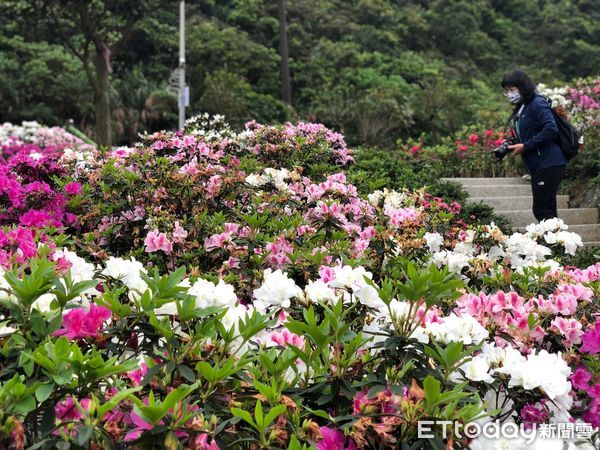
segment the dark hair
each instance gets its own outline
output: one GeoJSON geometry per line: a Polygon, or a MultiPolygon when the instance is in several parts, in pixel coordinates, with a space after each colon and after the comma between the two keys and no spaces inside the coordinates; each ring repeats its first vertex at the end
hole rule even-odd
{"type": "Polygon", "coordinates": [[[516,87],[521,95],[525,104],[531,102],[536,95],[536,86],[530,78],[524,71],[517,69],[504,75],[501,84],[502,88],[516,87]]]}

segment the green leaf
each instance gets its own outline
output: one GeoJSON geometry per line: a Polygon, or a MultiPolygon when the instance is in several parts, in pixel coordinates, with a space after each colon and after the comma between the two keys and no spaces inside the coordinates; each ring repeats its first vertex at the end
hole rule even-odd
{"type": "Polygon", "coordinates": [[[193,383],[196,379],[196,376],[193,370],[187,366],[183,364],[178,364],[177,367],[178,372],[188,381],[193,383]]]}
{"type": "Polygon", "coordinates": [[[230,410],[233,415],[234,416],[239,418],[243,420],[255,428],[258,429],[257,425],[253,419],[250,413],[244,410],[237,408],[231,408],[230,410]]]}
{"type": "Polygon", "coordinates": [[[263,424],[264,428],[266,428],[281,415],[285,413],[287,409],[288,408],[284,405],[278,405],[270,410],[268,414],[265,416],[263,424]]]}
{"type": "Polygon", "coordinates": [[[51,395],[54,388],[54,384],[44,384],[40,386],[39,386],[35,392],[36,399],[41,403],[48,399],[50,395],[51,395]]]}
{"type": "Polygon", "coordinates": [[[77,434],[76,439],[76,440],[80,446],[85,446],[92,437],[94,433],[94,429],[92,427],[88,426],[82,426],[77,434]]]}
{"type": "Polygon", "coordinates": [[[527,321],[528,326],[530,330],[533,330],[535,327],[537,322],[533,314],[534,313],[529,313],[527,321]]]}
{"type": "Polygon", "coordinates": [[[288,450],[303,450],[304,446],[302,446],[296,437],[297,436],[292,435],[288,446],[288,450]]]}
{"type": "Polygon", "coordinates": [[[108,412],[113,409],[122,401],[127,399],[131,397],[133,393],[140,391],[142,388],[142,386],[138,386],[136,387],[120,391],[112,397],[106,402],[101,405],[97,406],[96,411],[96,415],[101,418],[108,412]]]}
{"type": "Polygon", "coordinates": [[[28,414],[36,408],[36,404],[34,396],[28,396],[18,401],[14,406],[14,411],[19,414],[24,416],[28,414]]]}
{"type": "Polygon", "coordinates": [[[425,378],[423,385],[424,387],[426,404],[430,407],[434,405],[440,396],[440,389],[441,383],[436,379],[430,375],[425,378]]]}

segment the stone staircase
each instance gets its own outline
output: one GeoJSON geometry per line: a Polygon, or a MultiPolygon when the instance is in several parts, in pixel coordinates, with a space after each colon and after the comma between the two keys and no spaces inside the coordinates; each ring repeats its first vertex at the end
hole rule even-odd
{"type": "MultiPolygon", "coordinates": [[[[528,224],[537,222],[532,212],[532,198],[530,181],[520,178],[446,178],[442,180],[456,182],[462,185],[469,195],[469,202],[482,202],[494,208],[496,213],[506,217],[516,231],[523,231],[528,224]]],[[[597,208],[569,208],[568,203],[569,197],[565,195],[557,195],[558,215],[569,227],[569,231],[576,232],[581,236],[585,246],[591,246],[600,245],[600,228],[597,208]]]]}

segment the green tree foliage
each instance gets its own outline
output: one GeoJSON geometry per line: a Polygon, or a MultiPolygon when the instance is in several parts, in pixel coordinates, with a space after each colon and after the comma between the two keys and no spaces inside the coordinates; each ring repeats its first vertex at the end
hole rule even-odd
{"type": "MultiPolygon", "coordinates": [[[[293,119],[316,120],[343,131],[352,144],[387,146],[399,139],[416,138],[425,132],[432,144],[470,123],[481,122],[497,127],[507,111],[498,87],[503,72],[518,66],[529,72],[536,81],[552,84],[568,82],[574,78],[595,75],[600,65],[600,11],[595,0],[297,0],[285,2],[292,99],[291,105],[284,105],[282,91],[278,2],[263,0],[196,0],[187,2],[187,79],[191,89],[191,103],[188,114],[207,112],[226,114],[232,124],[239,126],[249,119],[275,123],[293,119]]],[[[101,17],[96,31],[112,46],[109,97],[113,132],[117,143],[131,142],[139,131],[149,131],[176,126],[176,101],[164,91],[171,71],[177,64],[178,2],[152,0],[131,3],[99,0],[92,2],[71,2],[64,0],[48,2],[63,5],[61,22],[73,45],[85,45],[86,25],[75,4],[89,4],[90,17],[101,17]],[[123,26],[134,18],[127,30],[127,44],[117,49],[123,26]],[[110,17],[101,16],[102,11],[111,11],[110,17]]],[[[72,117],[86,132],[92,130],[95,119],[94,91],[86,88],[82,62],[65,52],[65,41],[49,25],[51,17],[35,6],[43,0],[11,0],[0,18],[0,121],[38,118],[50,124],[60,124],[72,117]]]]}

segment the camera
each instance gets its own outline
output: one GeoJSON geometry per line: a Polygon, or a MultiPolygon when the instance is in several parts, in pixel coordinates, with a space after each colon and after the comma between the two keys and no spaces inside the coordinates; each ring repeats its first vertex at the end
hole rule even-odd
{"type": "Polygon", "coordinates": [[[508,148],[509,146],[514,145],[518,143],[518,140],[514,137],[510,137],[506,139],[505,139],[500,146],[493,150],[493,152],[499,162],[500,161],[511,151],[508,148]]]}

